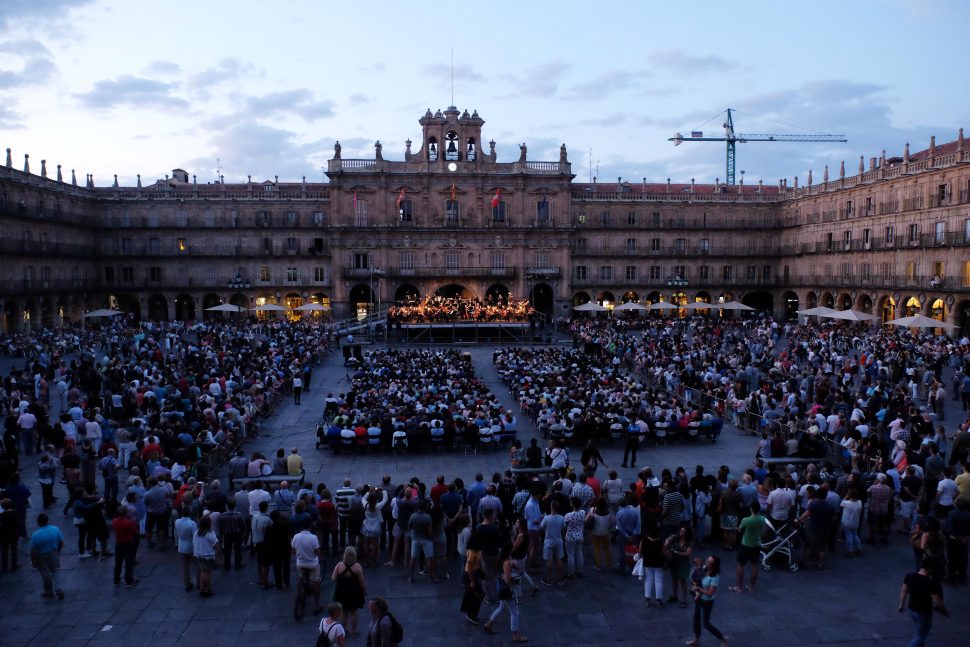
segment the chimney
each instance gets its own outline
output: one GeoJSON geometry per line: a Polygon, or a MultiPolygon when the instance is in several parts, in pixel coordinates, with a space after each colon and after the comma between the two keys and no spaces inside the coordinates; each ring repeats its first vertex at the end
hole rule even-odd
{"type": "Polygon", "coordinates": [[[29,154],[25,154],[24,157],[25,159],[23,172],[26,174],[30,174],[29,163],[29,154]]]}
{"type": "Polygon", "coordinates": [[[828,165],[825,165],[823,175],[823,183],[828,183],[829,180],[828,165]]]}
{"type": "Polygon", "coordinates": [[[871,157],[870,160],[870,171],[872,171],[876,170],[877,164],[877,158],[875,157],[871,157]]]}
{"type": "Polygon", "coordinates": [[[861,175],[865,172],[864,167],[864,156],[860,155],[859,167],[858,168],[859,175],[861,175]]]}
{"type": "Polygon", "coordinates": [[[142,184],[140,174],[137,174],[137,186],[138,188],[142,188],[142,184]]]}
{"type": "Polygon", "coordinates": [[[47,178],[46,160],[42,159],[41,164],[41,177],[43,178],[47,178]]]}
{"type": "Polygon", "coordinates": [[[119,188],[118,178],[117,174],[114,174],[114,177],[113,188],[119,188]]]}
{"type": "Polygon", "coordinates": [[[76,187],[77,185],[76,177],[74,168],[71,172],[72,181],[72,185],[76,187]]]}
{"type": "Polygon", "coordinates": [[[840,179],[844,179],[845,177],[845,165],[844,160],[840,162],[840,179]]]}
{"type": "Polygon", "coordinates": [[[795,176],[794,179],[794,190],[796,190],[797,191],[799,187],[799,180],[798,176],[795,176]]]}
{"type": "Polygon", "coordinates": [[[809,169],[807,179],[807,187],[811,187],[813,183],[813,176],[812,171],[813,170],[809,169]]]}
{"type": "Polygon", "coordinates": [[[695,183],[695,179],[693,178],[691,178],[691,182],[690,191],[692,194],[694,191],[695,183]]]}
{"type": "Polygon", "coordinates": [[[909,147],[909,143],[907,142],[904,147],[903,161],[904,163],[908,163],[909,162],[910,152],[909,147]]]}
{"type": "Polygon", "coordinates": [[[963,128],[961,127],[959,131],[957,143],[957,151],[961,153],[963,149],[964,139],[963,128]]]}
{"type": "Polygon", "coordinates": [[[757,192],[760,194],[761,192],[762,194],[763,185],[763,181],[759,179],[757,192]]]}
{"type": "Polygon", "coordinates": [[[57,167],[57,181],[59,182],[63,182],[62,168],[60,164],[58,164],[57,167]]]}
{"type": "Polygon", "coordinates": [[[12,168],[11,148],[7,148],[6,151],[6,165],[8,168],[12,168]]]}
{"type": "Polygon", "coordinates": [[[929,150],[929,155],[931,158],[935,156],[935,135],[932,135],[930,139],[929,150]]]}

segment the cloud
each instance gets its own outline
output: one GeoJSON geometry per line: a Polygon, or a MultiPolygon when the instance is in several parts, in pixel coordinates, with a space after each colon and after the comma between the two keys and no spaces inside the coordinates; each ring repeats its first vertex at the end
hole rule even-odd
{"type": "Polygon", "coordinates": [[[681,49],[664,49],[653,51],[649,56],[650,61],[664,71],[675,73],[695,73],[725,71],[736,68],[737,65],[717,55],[692,55],[681,49]]]}
{"type": "Polygon", "coordinates": [[[178,83],[169,83],[123,74],[115,79],[106,79],[95,82],[93,89],[87,92],[76,95],[83,104],[91,108],[112,108],[120,105],[185,109],[189,107],[189,103],[184,99],[172,94],[178,87],[178,83]]]}
{"type": "Polygon", "coordinates": [[[459,81],[478,82],[482,82],[486,79],[483,75],[477,72],[469,65],[457,65],[452,68],[449,64],[427,64],[423,69],[424,73],[439,80],[450,81],[453,73],[453,78],[459,81]]]}
{"type": "Polygon", "coordinates": [[[174,62],[162,60],[156,60],[149,64],[145,69],[147,74],[170,75],[178,74],[182,69],[180,65],[174,62]]]}
{"type": "Polygon", "coordinates": [[[3,11],[0,11],[0,30],[6,29],[12,25],[19,25],[23,22],[36,19],[42,21],[58,21],[64,19],[66,13],[90,2],[90,0],[3,0],[3,11]]]}
{"type": "Polygon", "coordinates": [[[565,99],[594,100],[605,98],[615,93],[641,86],[642,81],[647,72],[628,70],[623,69],[611,71],[600,75],[588,81],[573,85],[564,95],[565,99]]]}
{"type": "Polygon", "coordinates": [[[0,69],[0,89],[8,89],[45,83],[55,75],[57,68],[49,58],[37,56],[28,58],[23,63],[22,68],[18,71],[0,69]]]}
{"type": "Polygon", "coordinates": [[[330,117],[334,115],[334,102],[329,100],[316,100],[312,92],[308,89],[303,88],[292,90],[268,93],[260,96],[251,96],[245,99],[245,113],[257,117],[267,117],[288,113],[297,115],[309,121],[330,117]]]}
{"type": "Polygon", "coordinates": [[[50,52],[48,48],[40,42],[34,39],[17,39],[15,40],[7,40],[0,42],[0,53],[18,54],[22,56],[34,55],[37,56],[50,57],[50,52]]]}
{"type": "Polygon", "coordinates": [[[24,128],[24,125],[22,121],[23,116],[12,108],[0,104],[0,129],[12,130],[24,128]]]}
{"type": "Polygon", "coordinates": [[[515,88],[513,93],[501,98],[528,97],[547,98],[555,95],[558,91],[561,80],[572,67],[569,63],[559,60],[553,60],[526,69],[522,75],[505,75],[505,79],[515,88]]]}
{"type": "Polygon", "coordinates": [[[255,73],[255,67],[251,64],[234,57],[222,58],[216,65],[205,69],[190,76],[188,80],[188,85],[201,88],[210,88],[215,85],[230,82],[255,73]]]}
{"type": "Polygon", "coordinates": [[[366,95],[359,93],[355,93],[350,96],[348,100],[352,105],[361,105],[372,102],[372,98],[366,95]]]}

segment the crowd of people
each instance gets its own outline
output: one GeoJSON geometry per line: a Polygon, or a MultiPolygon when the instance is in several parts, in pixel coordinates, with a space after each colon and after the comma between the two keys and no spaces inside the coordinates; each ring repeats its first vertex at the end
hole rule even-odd
{"type": "MultiPolygon", "coordinates": [[[[945,399],[961,399],[970,411],[970,342],[926,335],[827,326],[693,319],[640,326],[594,321],[573,322],[574,349],[501,349],[493,357],[520,410],[508,411],[474,372],[470,356],[455,350],[373,350],[353,372],[346,394],[327,394],[319,440],[339,451],[374,446],[407,450],[465,439],[480,445],[509,440],[511,465],[489,477],[412,479],[295,485],[304,475],[299,448],[281,449],[275,460],[238,450],[238,439],[258,433],[258,416],[300,377],[304,391],[311,388],[314,359],[328,347],[327,330],[283,321],[259,325],[206,324],[187,330],[165,325],[109,329],[95,348],[82,334],[75,359],[35,356],[5,378],[0,528],[4,569],[17,565],[18,542],[26,533],[28,484],[21,466],[23,455],[40,450],[37,473],[45,508],[55,507],[54,484],[65,480],[67,502],[61,508],[75,526],[78,555],[92,562],[114,557],[114,583],[135,588],[138,550],[172,551],[182,568],[184,589],[207,597],[217,593],[219,569],[255,568],[259,588],[285,590],[305,575],[311,583],[316,613],[324,613],[321,588],[332,588],[332,598],[318,629],[332,643],[343,644],[359,632],[357,613],[369,607],[368,644],[383,647],[398,643],[403,631],[382,597],[368,599],[373,568],[404,568],[415,587],[420,577],[454,592],[456,613],[491,634],[507,613],[513,643],[527,642],[519,611],[538,590],[613,571],[641,573],[645,607],[693,607],[694,645],[705,630],[726,644],[711,615],[720,591],[755,593],[765,540],[793,533],[800,563],[822,570],[841,543],[845,558],[869,557],[897,535],[905,536],[915,563],[900,592],[900,609],[908,608],[923,639],[930,630],[933,606],[944,613],[943,582],[965,583],[970,523],[970,422],[945,418],[945,399]],[[639,443],[686,416],[688,425],[726,417],[759,437],[751,464],[717,469],[644,467],[630,483],[609,468],[595,445],[601,438],[624,438],[623,466],[636,466],[639,443]],[[247,478],[246,488],[231,492],[201,466],[203,456],[221,451],[228,457],[230,478],[247,478]],[[528,450],[518,440],[516,415],[527,416],[554,441],[543,453],[534,437],[528,450]],[[714,544],[734,553],[735,572],[721,587],[722,557],[710,552],[714,544]],[[570,463],[566,444],[574,433],[585,443],[578,465],[570,463]],[[541,461],[552,479],[516,473],[541,461]],[[274,473],[287,478],[275,490],[259,480],[274,473]],[[837,449],[831,461],[819,446],[837,449]]],[[[58,554],[75,539],[47,514],[39,515],[30,542],[31,560],[43,577],[45,597],[65,596],[57,578],[58,554]]]]}
{"type": "Polygon", "coordinates": [[[438,447],[449,450],[459,442],[478,447],[508,443],[516,438],[517,417],[505,408],[474,371],[470,355],[456,350],[416,350],[378,349],[368,351],[350,378],[350,387],[346,393],[328,394],[325,402],[324,421],[318,429],[318,444],[325,444],[338,453],[384,449],[416,451],[438,447]]]}
{"type": "Polygon", "coordinates": [[[397,323],[444,323],[467,322],[487,323],[494,322],[529,322],[536,312],[528,300],[509,298],[482,299],[477,298],[444,297],[435,295],[419,300],[412,300],[399,303],[388,308],[388,321],[390,325],[397,323]]]}

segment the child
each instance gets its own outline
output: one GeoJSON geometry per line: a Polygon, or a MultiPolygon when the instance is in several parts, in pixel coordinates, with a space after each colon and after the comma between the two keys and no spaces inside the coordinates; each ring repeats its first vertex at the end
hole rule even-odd
{"type": "Polygon", "coordinates": [[[699,591],[702,585],[702,581],[704,577],[704,560],[699,557],[693,557],[693,567],[689,577],[691,590],[693,593],[695,602],[699,599],[700,595],[699,591]]]}

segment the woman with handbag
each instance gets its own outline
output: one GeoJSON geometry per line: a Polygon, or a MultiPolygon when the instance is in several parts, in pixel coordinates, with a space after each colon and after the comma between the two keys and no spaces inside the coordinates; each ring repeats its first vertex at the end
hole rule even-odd
{"type": "Polygon", "coordinates": [[[494,627],[494,623],[505,609],[509,610],[513,643],[527,643],[528,639],[519,632],[519,601],[521,593],[521,573],[519,563],[510,556],[511,547],[507,545],[502,548],[501,556],[502,568],[502,575],[499,579],[498,588],[499,605],[492,613],[483,628],[488,634],[497,634],[498,630],[494,627]]]}

